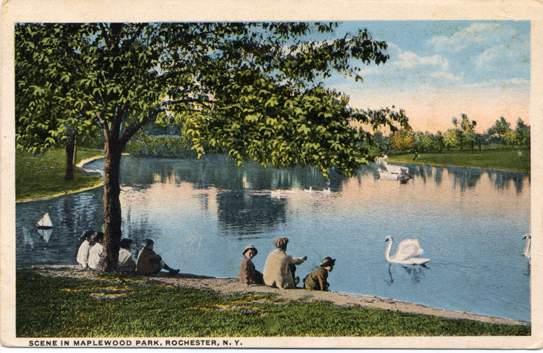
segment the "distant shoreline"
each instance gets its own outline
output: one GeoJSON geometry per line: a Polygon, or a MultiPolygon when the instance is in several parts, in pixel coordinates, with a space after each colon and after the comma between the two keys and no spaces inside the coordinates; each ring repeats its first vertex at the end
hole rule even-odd
{"type": "Polygon", "coordinates": [[[413,160],[414,153],[404,153],[396,155],[390,155],[388,159],[390,163],[425,165],[440,167],[452,167],[485,169],[500,172],[512,172],[530,175],[530,149],[524,149],[498,150],[468,151],[446,151],[439,153],[420,153],[417,159],[413,160]],[[521,154],[517,155],[520,150],[521,154]]]}
{"type": "MultiPolygon", "coordinates": [[[[42,201],[54,199],[60,197],[79,193],[95,189],[103,186],[103,180],[99,179],[94,185],[84,187],[51,194],[43,196],[35,197],[29,197],[16,200],[16,204],[29,203],[29,202],[42,201]]],[[[92,174],[97,173],[93,170],[89,170],[85,168],[85,165],[94,161],[105,158],[101,155],[97,155],[82,160],[76,164],[76,168],[86,174],[92,174]]]]}

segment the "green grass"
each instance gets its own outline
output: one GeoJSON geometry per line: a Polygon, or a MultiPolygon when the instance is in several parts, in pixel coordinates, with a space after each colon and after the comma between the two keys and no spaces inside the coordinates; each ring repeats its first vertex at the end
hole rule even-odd
{"type": "Polygon", "coordinates": [[[437,153],[421,153],[416,161],[413,161],[413,153],[396,155],[389,156],[389,162],[395,162],[407,163],[428,164],[438,166],[462,166],[488,168],[503,170],[523,172],[530,172],[530,153],[528,149],[515,149],[513,150],[500,150],[466,151],[456,151],[437,153]],[[517,155],[519,150],[522,156],[517,155]]]}
{"type": "Polygon", "coordinates": [[[530,335],[530,327],[488,324],[474,321],[444,319],[439,317],[411,314],[375,309],[339,306],[324,302],[282,301],[273,295],[252,293],[229,295],[222,295],[212,291],[179,287],[151,282],[139,277],[122,277],[114,275],[103,275],[98,279],[78,279],[62,277],[46,277],[30,270],[19,270],[17,274],[16,315],[16,333],[18,337],[96,337],[237,336],[413,336],[456,335],[466,336],[489,335],[530,335]],[[116,299],[98,300],[94,296],[115,293],[116,299]]]}
{"type": "MultiPolygon", "coordinates": [[[[16,200],[51,196],[59,193],[76,191],[83,188],[95,186],[101,182],[101,178],[97,176],[88,176],[84,175],[76,168],[74,171],[74,179],[69,181],[64,180],[65,168],[65,153],[63,149],[53,149],[38,156],[34,156],[30,153],[21,151],[16,152],[16,200]]],[[[94,156],[102,154],[101,150],[87,149],[78,149],[77,154],[78,161],[94,156]]]]}

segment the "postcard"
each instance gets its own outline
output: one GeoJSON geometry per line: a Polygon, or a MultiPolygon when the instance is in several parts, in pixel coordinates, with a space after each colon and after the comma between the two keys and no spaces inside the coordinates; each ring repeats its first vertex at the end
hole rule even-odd
{"type": "Polygon", "coordinates": [[[1,343],[9,347],[218,348],[542,348],[542,237],[543,161],[541,154],[543,95],[543,3],[536,1],[424,1],[262,2],[166,1],[70,2],[8,1],[2,2],[1,161],[1,343]]]}

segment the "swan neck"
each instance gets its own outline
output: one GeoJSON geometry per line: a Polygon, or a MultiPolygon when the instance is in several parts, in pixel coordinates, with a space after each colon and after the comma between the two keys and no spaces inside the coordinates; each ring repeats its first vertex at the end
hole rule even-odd
{"type": "Polygon", "coordinates": [[[531,247],[531,238],[529,237],[527,237],[525,243],[524,254],[526,257],[530,257],[531,247]]]}
{"type": "Polygon", "coordinates": [[[388,261],[392,260],[390,258],[390,253],[392,245],[392,240],[391,240],[387,242],[387,245],[385,251],[385,259],[388,261]]]}

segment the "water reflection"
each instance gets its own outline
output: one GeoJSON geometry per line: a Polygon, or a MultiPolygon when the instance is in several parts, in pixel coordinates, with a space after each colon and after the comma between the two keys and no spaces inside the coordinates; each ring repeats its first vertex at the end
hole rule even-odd
{"type": "Polygon", "coordinates": [[[402,269],[413,284],[418,284],[424,279],[425,275],[425,271],[429,270],[429,266],[407,266],[401,265],[393,266],[392,264],[388,264],[387,271],[387,277],[385,280],[388,286],[392,286],[394,282],[393,267],[395,268],[402,269]]]}
{"type": "MultiPolygon", "coordinates": [[[[348,179],[333,173],[329,182],[313,168],[272,169],[248,163],[239,168],[226,158],[214,156],[201,161],[181,160],[122,158],[122,235],[134,239],[138,245],[145,238],[154,238],[157,250],[173,266],[185,272],[219,276],[237,276],[240,253],[247,242],[253,243],[261,254],[255,258],[256,268],[263,269],[265,254],[273,249],[272,238],[283,234],[292,239],[288,249],[294,254],[309,255],[309,260],[298,268],[303,276],[326,255],[338,258],[338,266],[331,278],[333,290],[378,295],[440,307],[529,320],[529,276],[526,262],[521,256],[523,244],[519,235],[529,232],[530,178],[526,174],[496,172],[472,168],[438,168],[408,164],[412,178],[407,184],[379,179],[377,168],[370,164],[348,179]],[[415,237],[421,241],[433,264],[431,269],[392,266],[387,269],[382,250],[383,239],[388,235],[415,237]],[[313,192],[305,192],[310,186],[313,192]]],[[[48,201],[17,205],[17,264],[72,263],[79,234],[86,229],[100,229],[102,222],[101,189],[48,201]],[[45,212],[49,212],[55,226],[48,244],[38,235],[33,225],[45,212]]]]}
{"type": "Polygon", "coordinates": [[[217,194],[218,214],[219,225],[225,235],[232,235],[242,237],[246,235],[252,235],[267,232],[274,229],[278,224],[285,224],[286,220],[286,206],[287,200],[279,199],[273,199],[268,195],[251,195],[247,192],[233,191],[224,191],[217,194]]]}
{"type": "Polygon", "coordinates": [[[410,174],[418,177],[424,183],[433,176],[433,180],[436,185],[440,185],[442,181],[444,171],[453,176],[453,183],[455,188],[459,188],[461,191],[476,188],[482,176],[486,174],[488,178],[494,185],[497,190],[501,190],[508,189],[512,183],[517,193],[522,193],[525,181],[530,179],[529,174],[515,172],[488,170],[477,168],[451,167],[441,168],[443,167],[434,167],[426,165],[408,165],[410,174]]]}

